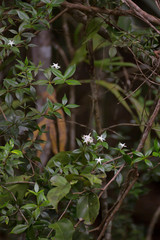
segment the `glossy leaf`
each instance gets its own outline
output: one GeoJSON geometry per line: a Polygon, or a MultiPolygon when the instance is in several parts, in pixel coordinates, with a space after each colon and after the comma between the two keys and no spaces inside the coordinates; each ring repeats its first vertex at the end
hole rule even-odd
{"type": "Polygon", "coordinates": [[[69,78],[75,73],[76,69],[76,65],[74,65],[76,64],[72,65],[65,71],[64,78],[67,79],[69,78]]]}
{"type": "Polygon", "coordinates": [[[55,186],[55,187],[48,192],[47,197],[52,206],[56,209],[57,209],[57,206],[60,200],[68,194],[71,188],[70,184],[68,182],[64,177],[57,175],[53,177],[52,176],[51,181],[52,185],[55,186]]]}
{"type": "Polygon", "coordinates": [[[56,240],[72,240],[72,236],[74,232],[75,231],[73,226],[70,220],[64,218],[59,221],[55,223],[50,225],[50,228],[54,229],[56,232],[55,236],[51,239],[56,240]]]}
{"type": "Polygon", "coordinates": [[[19,234],[25,231],[29,226],[24,224],[21,224],[16,226],[12,229],[11,233],[14,234],[19,234]]]}
{"type": "Polygon", "coordinates": [[[77,211],[77,216],[79,219],[83,219],[85,222],[85,224],[93,224],[99,213],[100,203],[99,205],[99,200],[97,195],[93,193],[90,193],[86,195],[81,197],[78,201],[77,206],[77,208],[76,213],[77,211]]]}

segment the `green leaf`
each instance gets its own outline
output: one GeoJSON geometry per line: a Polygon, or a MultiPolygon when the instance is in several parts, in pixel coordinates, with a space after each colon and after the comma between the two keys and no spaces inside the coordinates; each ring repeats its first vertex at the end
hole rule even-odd
{"type": "Polygon", "coordinates": [[[97,195],[93,193],[90,193],[86,195],[81,197],[78,201],[77,206],[76,213],[77,211],[77,216],[79,219],[83,219],[85,222],[85,224],[90,224],[94,223],[95,219],[96,219],[98,214],[99,214],[99,209],[100,207],[99,200],[97,195]]]}
{"type": "Polygon", "coordinates": [[[51,66],[51,70],[54,75],[61,79],[63,79],[63,76],[60,71],[52,67],[51,66]]]}
{"type": "Polygon", "coordinates": [[[116,62],[113,57],[112,59],[106,58],[108,59],[97,60],[96,59],[94,63],[95,65],[95,66],[100,68],[105,69],[103,70],[109,69],[110,66],[115,67],[131,67],[136,68],[136,65],[132,63],[128,62],[124,62],[120,59],[116,59],[116,62]],[[117,61],[118,60],[120,61],[117,61]]]}
{"type": "Polygon", "coordinates": [[[136,158],[136,159],[132,161],[132,164],[142,161],[144,158],[143,157],[140,157],[136,158]]]}
{"type": "Polygon", "coordinates": [[[1,28],[0,29],[0,33],[1,33],[5,30],[5,26],[1,28]]]}
{"type": "Polygon", "coordinates": [[[143,153],[136,151],[134,153],[135,155],[140,157],[144,157],[143,153]]]}
{"type": "Polygon", "coordinates": [[[154,142],[154,149],[158,152],[160,148],[160,145],[157,139],[155,139],[154,142]]]}
{"type": "Polygon", "coordinates": [[[123,95],[119,92],[122,90],[119,85],[113,83],[109,83],[105,81],[101,80],[97,81],[96,82],[96,83],[108,89],[118,100],[127,110],[130,114],[131,112],[132,117],[133,115],[133,113],[126,101],[125,102],[123,95]]]}
{"type": "Polygon", "coordinates": [[[54,90],[53,86],[50,84],[47,86],[47,91],[51,96],[53,94],[54,90]]]}
{"type": "Polygon", "coordinates": [[[65,71],[64,78],[66,79],[70,78],[75,72],[76,70],[76,65],[75,64],[71,66],[65,71]]]}
{"type": "Polygon", "coordinates": [[[108,143],[106,142],[102,142],[101,144],[104,148],[108,149],[108,143]]]}
{"type": "Polygon", "coordinates": [[[5,101],[8,106],[11,106],[13,101],[13,98],[11,94],[9,93],[7,93],[5,97],[5,101]]]}
{"type": "Polygon", "coordinates": [[[65,106],[68,108],[76,108],[80,106],[76,104],[75,104],[69,104],[65,106]]]}
{"type": "Polygon", "coordinates": [[[25,20],[29,20],[29,17],[25,12],[17,10],[17,13],[20,19],[25,20]]]}
{"type": "Polygon", "coordinates": [[[36,85],[44,85],[48,84],[48,80],[43,79],[45,80],[41,79],[42,80],[39,80],[33,83],[36,85]]]}
{"type": "Polygon", "coordinates": [[[17,98],[21,103],[23,99],[23,90],[19,89],[17,89],[15,94],[17,98]]]}
{"type": "Polygon", "coordinates": [[[69,85],[81,85],[81,84],[78,80],[74,80],[70,79],[72,80],[66,80],[66,83],[69,85]]]}
{"type": "Polygon", "coordinates": [[[51,239],[56,240],[72,240],[72,236],[74,232],[75,231],[73,226],[70,220],[64,218],[59,221],[55,223],[50,225],[49,227],[55,230],[56,231],[56,235],[51,239]]]}
{"type": "Polygon", "coordinates": [[[94,39],[96,37],[97,33],[99,30],[102,24],[102,21],[100,19],[96,18],[93,18],[89,20],[86,27],[86,32],[84,38],[83,45],[89,41],[90,39],[94,39]]]}
{"type": "Polygon", "coordinates": [[[146,151],[145,156],[147,156],[147,157],[151,155],[152,151],[152,149],[148,149],[150,150],[146,151]]]}
{"type": "Polygon", "coordinates": [[[56,187],[52,189],[48,192],[47,197],[52,206],[56,209],[57,209],[57,206],[60,200],[68,194],[71,188],[70,184],[68,182],[64,177],[57,175],[53,177],[52,176],[51,181],[52,185],[56,186],[56,187]]]}
{"type": "Polygon", "coordinates": [[[23,206],[22,209],[24,209],[28,210],[36,208],[38,206],[35,204],[27,204],[23,206]]]}
{"type": "Polygon", "coordinates": [[[145,159],[145,164],[149,166],[149,167],[153,167],[153,165],[151,161],[147,159],[145,159]]]}
{"type": "Polygon", "coordinates": [[[65,93],[62,99],[62,104],[65,105],[67,104],[68,100],[66,96],[66,95],[65,93]]]}
{"type": "Polygon", "coordinates": [[[36,209],[33,213],[33,215],[35,219],[36,220],[37,220],[40,214],[40,208],[39,207],[37,208],[36,209]]]}
{"type": "Polygon", "coordinates": [[[13,153],[19,156],[19,157],[23,157],[23,155],[21,151],[19,150],[12,150],[11,153],[13,153]]]}
{"type": "Polygon", "coordinates": [[[67,107],[63,107],[65,113],[69,116],[71,116],[71,112],[67,107]]]}
{"type": "Polygon", "coordinates": [[[9,79],[5,78],[4,83],[4,84],[8,83],[6,84],[10,85],[14,87],[18,84],[15,80],[16,79],[11,78],[13,79],[9,79]]]}
{"type": "Polygon", "coordinates": [[[11,233],[14,234],[19,234],[25,231],[29,226],[24,224],[21,224],[16,226],[12,229],[11,233]]]}
{"type": "Polygon", "coordinates": [[[26,183],[23,184],[23,183],[18,184],[17,182],[20,181],[28,181],[30,178],[30,176],[23,175],[19,175],[21,176],[9,177],[6,182],[7,183],[12,183],[12,186],[11,184],[7,186],[8,191],[6,190],[3,191],[4,194],[1,196],[0,197],[0,205],[6,202],[6,201],[13,200],[13,196],[9,193],[11,192],[15,195],[16,195],[18,200],[22,200],[24,196],[24,195],[28,188],[28,184],[26,183]]]}
{"type": "Polygon", "coordinates": [[[0,90],[0,96],[1,96],[6,93],[6,90],[2,89],[4,90],[0,90]]]}
{"type": "Polygon", "coordinates": [[[47,164],[47,167],[52,168],[58,165],[55,165],[58,163],[60,167],[61,163],[65,165],[69,164],[71,156],[70,154],[72,153],[70,151],[66,151],[64,152],[60,152],[50,159],[47,164]]]}
{"type": "MultiPolygon", "coordinates": [[[[123,181],[123,177],[121,173],[120,172],[116,178],[116,181],[119,187],[121,185],[123,181]]],[[[115,171],[115,175],[116,173],[118,171],[115,171]]]]}
{"type": "Polygon", "coordinates": [[[126,154],[126,155],[123,156],[123,158],[127,164],[131,164],[132,162],[132,160],[130,156],[126,154]]]}
{"type": "Polygon", "coordinates": [[[54,84],[57,85],[64,84],[65,82],[65,81],[62,77],[61,79],[57,78],[55,79],[54,80],[54,84]]]}
{"type": "Polygon", "coordinates": [[[39,186],[36,182],[34,186],[34,191],[37,193],[39,190],[39,186]]]}
{"type": "Polygon", "coordinates": [[[89,180],[91,184],[92,185],[97,184],[101,184],[102,183],[101,179],[100,179],[96,176],[92,174],[80,174],[89,180]]]}
{"type": "Polygon", "coordinates": [[[111,47],[109,50],[109,55],[111,58],[115,57],[117,53],[117,49],[115,47],[111,47]]]}

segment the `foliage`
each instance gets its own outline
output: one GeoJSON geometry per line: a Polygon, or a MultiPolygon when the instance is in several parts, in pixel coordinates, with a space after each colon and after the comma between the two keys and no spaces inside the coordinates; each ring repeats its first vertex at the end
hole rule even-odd
{"type": "MultiPolygon", "coordinates": [[[[132,23],[124,27],[124,16],[119,16],[117,21],[107,20],[102,16],[89,15],[84,34],[81,37],[82,23],[76,24],[76,29],[72,36],[76,50],[70,64],[60,70],[58,65],[54,64],[44,69],[41,62],[37,65],[33,62],[27,53],[30,49],[37,47],[31,42],[38,33],[49,28],[56,15],[62,11],[64,0],[44,0],[14,1],[12,7],[4,1],[0,9],[1,15],[0,42],[0,56],[2,76],[0,95],[1,99],[0,132],[1,141],[0,154],[0,216],[1,230],[9,234],[16,240],[18,235],[23,236],[28,240],[35,239],[41,240],[54,239],[58,240],[95,239],[95,235],[92,231],[98,220],[103,221],[101,214],[101,196],[107,190],[113,190],[115,194],[110,194],[108,204],[114,208],[115,197],[125,185],[125,181],[132,170],[137,168],[143,175],[138,182],[128,194],[132,201],[131,205],[127,202],[127,207],[133,206],[138,198],[143,192],[141,189],[152,177],[155,182],[159,176],[158,168],[160,155],[159,131],[159,124],[156,120],[153,124],[154,135],[148,136],[144,144],[144,149],[136,150],[137,138],[131,148],[120,142],[124,138],[118,136],[124,134],[126,141],[130,133],[120,130],[118,134],[108,135],[105,130],[101,131],[94,130],[96,123],[96,116],[92,116],[93,121],[92,130],[88,134],[76,139],[77,143],[77,149],[61,152],[49,158],[47,164],[43,167],[37,151],[43,152],[44,140],[37,138],[47,134],[47,126],[38,124],[40,119],[53,120],[62,119],[61,109],[68,120],[75,110],[81,111],[79,104],[71,102],[65,89],[85,86],[95,80],[95,86],[101,87],[103,91],[109,91],[128,113],[133,124],[137,124],[142,134],[145,130],[150,114],[159,94],[159,73],[152,70],[154,57],[154,51],[158,44],[159,36],[150,28],[138,31],[132,23]],[[142,72],[143,84],[137,87],[137,84],[125,88],[119,76],[121,71],[130,70],[138,74],[140,60],[145,64],[148,77],[142,72]],[[38,86],[46,87],[47,97],[42,109],[38,109],[36,103],[39,99],[36,90],[38,86]],[[77,80],[78,69],[82,63],[89,66],[89,70],[83,80],[77,80]],[[104,58],[94,59],[92,67],[88,47],[92,41],[92,51],[99,56],[107,49],[107,53],[104,58]],[[49,97],[63,88],[63,95],[58,103],[49,97]],[[126,48],[134,57],[131,61],[127,60],[121,51],[126,48]],[[107,31],[108,39],[104,40],[99,33],[102,28],[107,31]],[[107,141],[112,137],[117,140],[114,146],[107,141]],[[39,73],[43,73],[44,79],[36,79],[39,73]],[[90,77],[88,73],[92,70],[93,66],[95,75],[90,77]],[[99,77],[98,71],[104,72],[104,78],[99,77]],[[154,80],[157,87],[151,85],[154,80]],[[147,91],[150,97],[146,100],[147,91]],[[39,133],[35,139],[35,131],[39,133]]],[[[133,224],[129,215],[127,223],[123,210],[113,221],[114,239],[118,239],[118,234],[124,239],[136,239],[142,228],[133,224]],[[127,225],[131,232],[127,236],[127,231],[122,229],[121,224],[127,225]]],[[[119,1],[103,1],[92,1],[91,5],[104,9],[118,7],[123,4],[119,1]]],[[[64,22],[60,18],[60,25],[64,22]]]]}

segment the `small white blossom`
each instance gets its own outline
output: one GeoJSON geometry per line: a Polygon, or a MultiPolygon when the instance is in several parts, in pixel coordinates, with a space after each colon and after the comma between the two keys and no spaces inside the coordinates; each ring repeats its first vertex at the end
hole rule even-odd
{"type": "Polygon", "coordinates": [[[101,157],[94,159],[97,161],[97,165],[99,162],[101,165],[101,161],[104,160],[104,158],[103,160],[101,157]]]}
{"type": "Polygon", "coordinates": [[[127,147],[125,143],[119,143],[119,145],[118,145],[120,149],[127,147]]]}
{"type": "Polygon", "coordinates": [[[57,64],[59,63],[54,63],[50,66],[56,69],[59,69],[61,67],[57,64]]]}
{"type": "Polygon", "coordinates": [[[14,44],[15,46],[15,42],[13,40],[9,40],[8,45],[12,47],[14,44]]]}
{"type": "Polygon", "coordinates": [[[102,142],[105,141],[106,137],[103,137],[103,135],[99,136],[98,135],[97,140],[98,140],[102,142]]]}
{"type": "Polygon", "coordinates": [[[93,138],[89,135],[91,135],[91,133],[87,135],[83,135],[82,138],[84,141],[84,143],[88,144],[89,143],[93,143],[93,138]]]}

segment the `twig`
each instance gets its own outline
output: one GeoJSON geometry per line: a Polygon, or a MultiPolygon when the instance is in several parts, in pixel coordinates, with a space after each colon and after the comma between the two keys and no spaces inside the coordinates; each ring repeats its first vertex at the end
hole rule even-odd
{"type": "MultiPolygon", "coordinates": [[[[120,124],[115,124],[103,129],[103,131],[108,130],[111,128],[114,128],[120,126],[128,126],[139,127],[140,125],[141,124],[138,124],[134,123],[136,124],[132,123],[118,123],[120,124]]],[[[160,130],[155,127],[151,128],[156,131],[160,131],[160,130]]],[[[145,124],[141,125],[142,126],[145,127],[147,125],[145,124]]]]}
{"type": "Polygon", "coordinates": [[[30,161],[30,157],[29,159],[26,154],[24,155],[25,157],[29,162],[30,163],[33,174],[32,176],[36,175],[35,174],[35,172],[31,159],[30,161]]]}
{"type": "Polygon", "coordinates": [[[58,221],[61,220],[61,219],[65,214],[72,201],[73,200],[70,200],[67,205],[64,211],[59,218],[58,221]]]}
{"type": "Polygon", "coordinates": [[[137,148],[137,151],[140,151],[143,147],[150,131],[155,120],[160,110],[160,97],[153,112],[148,122],[144,132],[142,136],[139,144],[137,148]]]}
{"type": "MultiPolygon", "coordinates": [[[[63,10],[53,18],[49,21],[50,24],[54,22],[55,21],[60,17],[66,12],[68,11],[68,8],[66,8],[63,10]]],[[[36,35],[37,34],[41,31],[39,30],[37,30],[34,34],[36,35]]]]}
{"type": "Polygon", "coordinates": [[[160,11],[160,1],[159,0],[155,0],[155,2],[156,4],[160,11]]]}
{"type": "Polygon", "coordinates": [[[99,236],[97,240],[101,240],[108,225],[113,218],[116,213],[119,209],[123,202],[123,201],[128,194],[130,190],[133,186],[137,179],[138,178],[137,171],[132,171],[132,174],[131,171],[127,179],[127,188],[125,188],[125,189],[121,195],[121,196],[113,207],[109,212],[109,214],[106,219],[106,221],[99,236]],[[130,178],[133,178],[132,182],[131,180],[130,182],[130,178]]]}
{"type": "Polygon", "coordinates": [[[6,121],[8,121],[6,116],[1,106],[0,107],[0,111],[1,111],[3,116],[6,121]]]}
{"type": "Polygon", "coordinates": [[[79,195],[84,193],[85,192],[87,191],[85,190],[84,190],[80,192],[75,192],[71,194],[75,194],[79,195]]]}
{"type": "MultiPolygon", "coordinates": [[[[65,214],[72,201],[73,200],[70,200],[67,205],[65,209],[61,215],[58,219],[59,222],[65,214]]],[[[54,229],[51,229],[47,236],[47,238],[49,238],[54,229]]]]}
{"type": "Polygon", "coordinates": [[[70,9],[75,9],[86,12],[91,13],[96,13],[94,14],[101,13],[109,15],[121,16],[125,16],[132,15],[133,13],[133,11],[131,10],[113,9],[100,8],[96,7],[83,5],[79,3],[70,3],[66,1],[62,3],[61,6],[66,7],[70,9]]]}
{"type": "MultiPolygon", "coordinates": [[[[68,20],[66,15],[64,15],[63,18],[63,27],[65,39],[68,50],[69,55],[69,59],[73,59],[73,58],[75,51],[75,50],[72,43],[70,34],[70,30],[68,24],[68,20]]],[[[72,122],[70,128],[69,133],[70,131],[70,149],[73,150],[75,149],[75,144],[76,132],[76,128],[74,122],[76,118],[75,111],[73,111],[71,117],[72,122]]],[[[75,102],[75,88],[73,85],[70,89],[69,94],[70,94],[69,99],[70,104],[74,104],[75,102]]]]}
{"type": "Polygon", "coordinates": [[[99,195],[99,199],[101,197],[103,193],[108,187],[116,178],[123,168],[124,168],[125,164],[123,164],[117,172],[109,182],[104,186],[99,195]]]}
{"type": "MultiPolygon", "coordinates": [[[[1,187],[8,191],[12,196],[16,203],[17,203],[17,200],[15,196],[12,191],[11,191],[6,187],[2,185],[1,186],[1,187]]],[[[28,223],[29,225],[28,221],[24,215],[19,207],[18,206],[18,211],[19,211],[23,219],[24,219],[28,226],[28,223]]]]}
{"type": "Polygon", "coordinates": [[[78,226],[83,220],[80,219],[74,226],[74,228],[77,228],[78,226]]]}
{"type": "MultiPolygon", "coordinates": [[[[141,17],[143,21],[144,21],[150,25],[149,23],[151,22],[159,25],[160,23],[160,19],[156,17],[151,15],[144,11],[131,0],[123,0],[123,1],[135,14],[137,16],[141,17]]],[[[152,24],[152,29],[153,27],[155,28],[152,24]]],[[[158,32],[158,33],[160,32],[156,29],[158,32]]]]}
{"type": "Polygon", "coordinates": [[[69,65],[69,61],[62,47],[54,40],[54,42],[52,44],[53,47],[58,51],[61,56],[63,60],[65,65],[68,66],[69,65]]]}
{"type": "Polygon", "coordinates": [[[71,41],[69,27],[67,22],[67,18],[65,14],[63,17],[63,25],[64,35],[68,50],[69,50],[69,54],[71,59],[72,59],[75,51],[73,45],[71,41]]]}
{"type": "Polygon", "coordinates": [[[154,229],[160,215],[160,205],[155,212],[152,218],[149,226],[147,235],[146,240],[152,240],[152,237],[154,229]]]}
{"type": "MultiPolygon", "coordinates": [[[[123,201],[128,194],[130,190],[138,179],[138,171],[137,166],[129,171],[128,176],[124,184],[124,189],[121,194],[118,198],[116,204],[110,209],[105,218],[100,225],[100,226],[90,231],[91,232],[99,230],[103,225],[103,227],[97,240],[101,240],[105,232],[108,225],[113,218],[114,216],[121,206],[123,202],[123,201]]],[[[142,136],[139,144],[136,150],[139,151],[143,148],[145,142],[151,129],[155,119],[160,109],[160,99],[159,99],[157,104],[152,115],[151,116],[147,124],[147,126],[142,136]]]]}
{"type": "Polygon", "coordinates": [[[89,55],[88,54],[89,58],[89,67],[91,82],[90,82],[92,97],[94,113],[96,126],[96,130],[99,135],[101,134],[101,127],[100,114],[98,100],[98,96],[97,87],[95,79],[95,75],[94,62],[94,58],[93,45],[93,41],[91,40],[89,41],[87,46],[89,55]]]}

